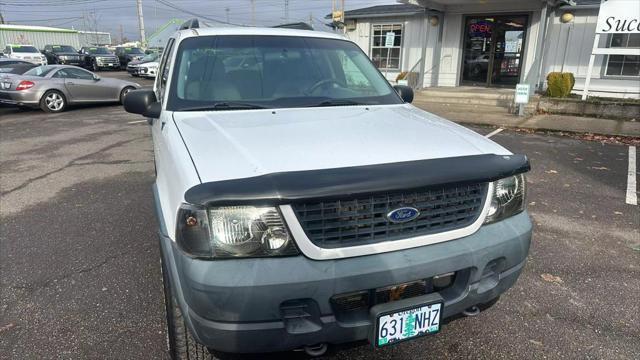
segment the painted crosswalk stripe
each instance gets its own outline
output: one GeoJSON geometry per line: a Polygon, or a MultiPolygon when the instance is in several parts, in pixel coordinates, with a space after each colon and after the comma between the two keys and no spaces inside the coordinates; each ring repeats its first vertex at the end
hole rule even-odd
{"type": "Polygon", "coordinates": [[[628,174],[626,196],[626,204],[636,205],[638,204],[637,199],[637,194],[636,171],[636,146],[629,146],[629,155],[628,174]]]}

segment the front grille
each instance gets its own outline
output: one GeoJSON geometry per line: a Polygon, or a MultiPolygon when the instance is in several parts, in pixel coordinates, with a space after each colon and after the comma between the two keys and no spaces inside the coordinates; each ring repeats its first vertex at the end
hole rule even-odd
{"type": "Polygon", "coordinates": [[[98,58],[97,61],[98,63],[106,65],[115,65],[117,62],[118,61],[114,58],[98,58]]]}
{"type": "Polygon", "coordinates": [[[337,248],[375,243],[443,232],[463,228],[472,224],[480,215],[486,196],[488,183],[425,189],[405,192],[392,192],[368,196],[346,198],[338,200],[302,203],[294,203],[292,207],[301,225],[309,239],[317,246],[324,248],[337,248]],[[394,223],[388,220],[387,216],[392,210],[407,206],[415,208],[421,213],[414,220],[404,223],[394,223]]]}

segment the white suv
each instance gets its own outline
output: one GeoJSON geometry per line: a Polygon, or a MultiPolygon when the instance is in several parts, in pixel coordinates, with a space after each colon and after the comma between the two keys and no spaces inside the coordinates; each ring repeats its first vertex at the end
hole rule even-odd
{"type": "Polygon", "coordinates": [[[32,45],[24,45],[8,44],[3,51],[4,55],[9,58],[18,59],[30,62],[35,64],[42,65],[47,65],[47,60],[45,56],[32,45]]]}
{"type": "Polygon", "coordinates": [[[151,126],[157,174],[154,189],[159,231],[170,353],[174,359],[211,358],[210,350],[247,353],[302,349],[311,355],[320,355],[332,344],[368,339],[377,348],[440,332],[442,320],[461,313],[472,315],[494,303],[518,279],[526,261],[533,228],[525,208],[525,173],[530,169],[526,155],[516,155],[474,132],[412,106],[413,90],[390,85],[356,44],[338,35],[306,30],[263,28],[195,28],[191,27],[177,32],[166,45],[153,90],[132,90],[124,100],[125,110],[146,116],[151,126]]]}

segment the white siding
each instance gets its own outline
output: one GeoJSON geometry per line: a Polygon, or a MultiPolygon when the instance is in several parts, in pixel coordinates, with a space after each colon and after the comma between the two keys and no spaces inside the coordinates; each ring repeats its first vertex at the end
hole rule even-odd
{"type": "MultiPolygon", "coordinates": [[[[395,18],[391,17],[385,18],[357,19],[356,29],[346,33],[347,38],[357,43],[363,50],[366,54],[371,55],[371,46],[372,24],[403,24],[403,33],[401,55],[401,67],[399,71],[389,71],[387,75],[388,80],[395,81],[398,74],[402,71],[409,71],[420,61],[422,54],[422,45],[426,40],[426,35],[424,15],[416,15],[407,17],[395,18]]],[[[416,68],[416,72],[420,70],[419,63],[416,68]]],[[[387,74],[385,70],[381,70],[383,74],[387,74]]]]}
{"type": "Polygon", "coordinates": [[[462,41],[463,16],[459,14],[446,13],[444,17],[444,29],[440,59],[435,59],[438,70],[438,86],[445,86],[452,87],[458,85],[458,80],[461,63],[462,41]]]}
{"type": "Polygon", "coordinates": [[[28,31],[8,29],[0,29],[0,48],[4,49],[7,44],[19,44],[32,45],[39,49],[43,49],[45,45],[52,44],[70,45],[79,48],[80,44],[79,37],[77,32],[58,32],[36,31],[28,31]]]}
{"type": "MultiPolygon", "coordinates": [[[[563,68],[563,58],[566,50],[566,57],[564,61],[564,72],[572,72],[576,78],[574,93],[581,93],[585,81],[591,53],[595,37],[595,31],[598,13],[598,9],[573,9],[574,19],[573,25],[560,23],[561,10],[552,17],[549,26],[547,37],[542,76],[545,80],[549,72],[560,72],[563,68]],[[570,28],[570,37],[568,37],[570,28]]],[[[607,55],[596,55],[590,87],[590,92],[592,96],[640,98],[640,79],[618,78],[605,76],[607,55]]],[[[601,36],[600,47],[606,47],[609,40],[607,36],[601,36]]]]}
{"type": "MultiPolygon", "coordinates": [[[[550,72],[560,71],[562,67],[562,60],[566,50],[566,59],[564,63],[564,72],[573,72],[576,77],[586,77],[586,74],[595,36],[595,31],[598,13],[597,9],[588,10],[577,10],[573,11],[575,16],[573,24],[562,24],[560,21],[561,11],[551,18],[547,35],[545,57],[544,76],[550,72]],[[572,28],[570,40],[568,37],[570,28],[572,28]]],[[[603,68],[605,56],[597,56],[593,72],[595,78],[599,78],[604,69],[603,68]]],[[[606,36],[602,36],[600,47],[606,46],[606,36]]]]}

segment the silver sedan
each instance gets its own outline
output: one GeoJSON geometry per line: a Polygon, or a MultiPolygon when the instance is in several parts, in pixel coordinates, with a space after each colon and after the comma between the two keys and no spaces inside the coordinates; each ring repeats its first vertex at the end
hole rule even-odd
{"type": "Polygon", "coordinates": [[[33,68],[22,75],[0,75],[0,103],[30,107],[40,107],[43,111],[53,113],[62,112],[71,104],[121,102],[129,91],[140,88],[140,84],[122,80],[110,78],[101,78],[96,74],[75,66],[59,65],[50,65],[33,68]]]}

